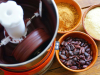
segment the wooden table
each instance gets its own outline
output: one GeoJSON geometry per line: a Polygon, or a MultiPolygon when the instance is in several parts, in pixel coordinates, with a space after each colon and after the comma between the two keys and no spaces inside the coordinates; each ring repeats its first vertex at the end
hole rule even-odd
{"type": "MultiPolygon", "coordinates": [[[[97,61],[96,62],[94,66],[88,70],[83,72],[78,73],[72,72],[69,71],[63,68],[58,62],[55,56],[53,64],[51,67],[44,75],[100,75],[100,42],[96,41],[95,41],[98,47],[99,52],[97,61]]],[[[82,12],[83,14],[85,10],[92,5],[96,4],[100,4],[100,0],[74,0],[81,6],[82,12]]],[[[82,24],[80,24],[80,25],[76,30],[76,31],[80,31],[85,32],[82,26],[82,24]]],[[[57,34],[57,41],[62,35],[61,34],[57,34]]]]}

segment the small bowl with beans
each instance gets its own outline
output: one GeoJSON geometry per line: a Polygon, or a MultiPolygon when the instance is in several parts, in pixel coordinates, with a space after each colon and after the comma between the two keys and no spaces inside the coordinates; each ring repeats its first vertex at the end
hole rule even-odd
{"type": "Polygon", "coordinates": [[[59,50],[56,50],[56,55],[57,59],[62,66],[66,69],[70,71],[76,72],[80,72],[85,71],[92,67],[95,63],[97,59],[98,55],[98,49],[96,44],[92,38],[88,35],[85,33],[78,31],[72,31],[74,32],[69,32],[63,35],[59,40],[60,45],[59,46],[59,50]]]}

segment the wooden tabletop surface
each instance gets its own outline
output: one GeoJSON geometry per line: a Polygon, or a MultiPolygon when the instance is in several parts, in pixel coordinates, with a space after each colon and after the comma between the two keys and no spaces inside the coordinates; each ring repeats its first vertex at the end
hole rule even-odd
{"type": "MultiPolygon", "coordinates": [[[[44,75],[100,75],[100,42],[96,41],[95,41],[98,47],[98,51],[99,49],[98,53],[99,51],[98,56],[98,57],[96,62],[94,66],[88,70],[83,72],[78,73],[72,72],[69,71],[63,68],[59,63],[56,58],[55,56],[54,61],[51,67],[44,75]]],[[[80,6],[82,10],[82,12],[83,14],[85,10],[86,12],[86,8],[87,10],[91,5],[100,4],[100,0],[75,0],[80,6]]],[[[76,30],[76,31],[80,31],[85,32],[82,26],[82,22],[80,25],[76,30]]],[[[61,34],[57,34],[57,38],[56,36],[57,40],[62,36],[61,34]]]]}

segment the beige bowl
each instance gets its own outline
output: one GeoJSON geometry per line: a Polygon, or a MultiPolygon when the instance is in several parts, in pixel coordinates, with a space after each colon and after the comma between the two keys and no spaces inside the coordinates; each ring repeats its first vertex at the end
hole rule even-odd
{"type": "Polygon", "coordinates": [[[84,28],[84,29],[86,32],[88,34],[95,40],[100,41],[100,39],[95,38],[89,34],[86,28],[85,25],[84,20],[85,22],[85,18],[88,12],[92,9],[97,8],[95,7],[100,7],[100,4],[96,5],[94,5],[88,8],[85,12],[82,18],[82,24],[84,28]]]}

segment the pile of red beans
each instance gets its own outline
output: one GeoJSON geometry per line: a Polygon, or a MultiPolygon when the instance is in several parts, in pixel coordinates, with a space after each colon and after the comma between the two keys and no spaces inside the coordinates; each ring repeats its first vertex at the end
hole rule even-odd
{"type": "Polygon", "coordinates": [[[92,56],[92,52],[90,48],[91,45],[85,40],[84,39],[76,38],[69,37],[67,38],[60,44],[59,53],[60,59],[63,64],[67,67],[71,69],[75,69],[73,70],[79,69],[83,69],[87,67],[89,65],[90,65],[91,62],[93,58],[92,56]]]}

